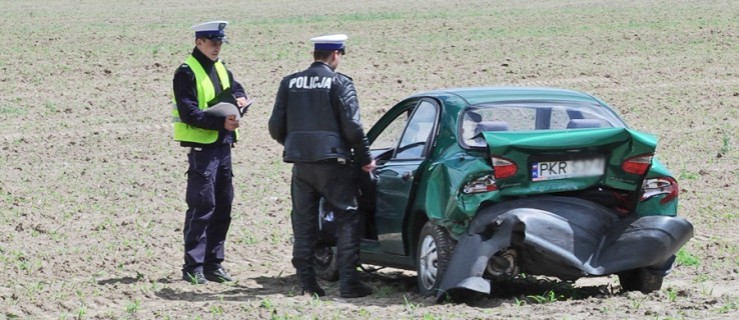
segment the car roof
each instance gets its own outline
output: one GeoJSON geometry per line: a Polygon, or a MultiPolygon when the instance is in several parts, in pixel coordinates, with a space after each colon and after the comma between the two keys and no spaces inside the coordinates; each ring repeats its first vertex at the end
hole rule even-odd
{"type": "Polygon", "coordinates": [[[455,96],[464,100],[470,105],[495,102],[510,101],[554,100],[560,100],[577,101],[601,104],[601,101],[588,94],[577,91],[565,89],[541,87],[464,87],[460,88],[452,88],[429,91],[416,94],[415,96],[429,96],[443,99],[451,96],[455,96]]]}

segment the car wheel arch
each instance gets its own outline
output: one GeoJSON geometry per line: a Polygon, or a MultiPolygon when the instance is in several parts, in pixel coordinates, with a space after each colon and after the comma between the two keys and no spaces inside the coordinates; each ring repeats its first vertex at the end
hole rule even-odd
{"type": "Polygon", "coordinates": [[[402,230],[407,230],[404,241],[405,241],[408,256],[415,257],[417,253],[418,249],[417,242],[421,232],[425,224],[430,220],[424,211],[417,211],[409,215],[404,223],[404,229],[402,230]],[[410,228],[407,226],[412,226],[410,228]]]}

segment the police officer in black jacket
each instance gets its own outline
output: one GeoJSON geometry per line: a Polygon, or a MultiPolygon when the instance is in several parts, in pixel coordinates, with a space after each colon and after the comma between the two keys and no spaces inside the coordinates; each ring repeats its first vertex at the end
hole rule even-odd
{"type": "Polygon", "coordinates": [[[360,282],[357,268],[359,264],[360,216],[355,195],[357,184],[354,166],[361,167],[364,172],[371,172],[376,166],[370,155],[368,142],[362,127],[355,88],[351,78],[335,71],[345,52],[346,35],[338,34],[311,38],[314,45],[314,61],[308,69],[288,76],[281,81],[269,125],[270,136],[284,146],[283,161],[293,163],[291,190],[293,210],[291,216],[294,236],[293,263],[304,294],[323,296],[325,292],[317,283],[313,267],[314,247],[317,240],[319,203],[322,196],[335,210],[335,217],[338,225],[337,242],[337,261],[340,279],[340,296],[346,298],[364,297],[372,293],[372,289],[360,282]]]}
{"type": "Polygon", "coordinates": [[[223,282],[232,281],[231,277],[221,265],[224,259],[224,244],[231,220],[231,212],[233,196],[231,148],[238,138],[239,120],[233,115],[212,115],[204,112],[210,104],[220,99],[233,100],[240,107],[245,107],[247,103],[245,91],[219,58],[221,46],[226,40],[224,30],[228,23],[224,21],[212,21],[193,26],[196,46],[185,62],[176,70],[173,80],[173,90],[175,107],[172,112],[174,129],[174,139],[189,150],[188,161],[186,201],[188,205],[183,232],[184,236],[184,262],[182,270],[184,280],[197,284],[203,284],[208,281],[223,282]],[[228,87],[234,96],[224,98],[222,94],[228,87]]]}

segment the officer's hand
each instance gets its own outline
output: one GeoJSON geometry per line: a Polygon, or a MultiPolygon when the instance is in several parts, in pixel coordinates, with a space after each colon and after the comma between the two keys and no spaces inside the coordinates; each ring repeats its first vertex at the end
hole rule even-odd
{"type": "Polygon", "coordinates": [[[372,170],[376,169],[376,162],[375,160],[371,160],[373,161],[369,164],[362,166],[362,169],[363,171],[368,173],[374,171],[372,170]]]}
{"type": "Polygon", "coordinates": [[[240,97],[235,99],[239,108],[245,107],[247,103],[247,99],[244,97],[240,97]]]}
{"type": "Polygon", "coordinates": [[[240,121],[236,120],[236,115],[228,115],[225,120],[224,124],[224,128],[229,131],[233,131],[237,129],[239,126],[239,122],[240,121]]]}

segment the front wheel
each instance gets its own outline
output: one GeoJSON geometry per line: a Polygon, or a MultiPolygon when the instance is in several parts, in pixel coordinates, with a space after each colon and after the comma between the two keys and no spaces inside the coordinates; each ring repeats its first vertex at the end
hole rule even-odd
{"type": "Polygon", "coordinates": [[[426,296],[435,294],[441,281],[441,277],[444,273],[448,265],[453,248],[453,242],[446,229],[429,220],[423,227],[419,236],[416,257],[417,281],[420,294],[426,296]]]}
{"type": "Polygon", "coordinates": [[[327,281],[333,282],[339,279],[338,269],[334,247],[323,245],[317,245],[314,252],[314,261],[313,266],[317,278],[327,281]]]}

